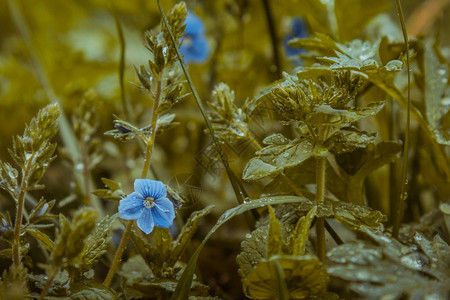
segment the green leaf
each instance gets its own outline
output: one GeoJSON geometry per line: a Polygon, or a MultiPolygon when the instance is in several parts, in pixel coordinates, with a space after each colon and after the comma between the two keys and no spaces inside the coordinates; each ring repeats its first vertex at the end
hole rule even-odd
{"type": "Polygon", "coordinates": [[[286,141],[286,144],[270,144],[274,139],[273,135],[264,141],[268,146],[257,152],[258,157],[252,158],[247,164],[242,175],[244,180],[258,180],[270,175],[282,172],[286,168],[293,167],[300,164],[309,158],[323,156],[327,154],[327,150],[319,145],[313,145],[313,143],[307,139],[298,139],[290,140],[279,134],[277,136],[278,141],[286,141]]]}
{"type": "Polygon", "coordinates": [[[267,257],[269,258],[276,255],[282,254],[283,243],[283,239],[281,235],[281,227],[280,223],[276,217],[272,207],[269,205],[270,224],[269,226],[267,246],[267,257]]]}
{"type": "Polygon", "coordinates": [[[113,300],[117,298],[115,291],[109,288],[105,288],[104,286],[100,285],[93,285],[87,286],[81,285],[77,285],[70,289],[77,291],[71,293],[69,299],[76,300],[84,300],[88,299],[93,300],[113,300]]]}
{"type": "Polygon", "coordinates": [[[189,218],[183,227],[176,241],[172,241],[172,237],[167,228],[155,228],[153,236],[153,245],[132,230],[132,238],[137,249],[156,276],[161,277],[166,272],[173,273],[175,264],[179,261],[184,250],[188,245],[196,231],[202,218],[211,212],[214,206],[210,205],[202,210],[194,212],[189,218]]]}
{"type": "Polygon", "coordinates": [[[96,224],[95,228],[84,241],[84,246],[82,250],[77,257],[72,260],[72,264],[75,265],[80,273],[85,272],[91,270],[98,260],[107,250],[107,248],[111,240],[111,229],[113,225],[117,218],[118,214],[111,216],[106,216],[96,224]]]}
{"type": "Polygon", "coordinates": [[[316,215],[317,207],[313,207],[307,214],[306,216],[300,218],[296,225],[294,230],[289,240],[289,249],[292,255],[299,256],[303,255],[308,237],[309,230],[312,222],[316,215]]]}
{"type": "Polygon", "coordinates": [[[268,237],[267,233],[268,229],[268,225],[257,228],[241,242],[241,251],[236,258],[239,268],[238,272],[241,277],[245,277],[250,274],[253,268],[257,266],[260,261],[267,258],[267,241],[268,237]]]}
{"type": "Polygon", "coordinates": [[[252,299],[305,299],[320,294],[326,290],[328,279],[327,271],[317,257],[309,255],[304,256],[275,256],[267,260],[262,260],[259,264],[243,281],[244,292],[246,296],[252,299]],[[280,265],[282,272],[273,267],[274,264],[280,265]],[[286,288],[288,292],[288,296],[284,295],[286,288]],[[287,286],[285,288],[281,282],[287,286]],[[278,297],[282,294],[283,298],[278,297]],[[281,272],[281,278],[279,277],[281,272]]]}
{"type": "Polygon", "coordinates": [[[440,63],[437,56],[435,47],[433,47],[431,40],[425,40],[424,45],[424,57],[423,61],[424,67],[424,71],[425,87],[424,91],[426,110],[426,116],[429,123],[432,127],[438,139],[441,144],[450,145],[450,134],[441,133],[441,124],[444,116],[449,113],[450,105],[445,103],[446,90],[448,83],[448,66],[440,63]]]}
{"type": "MultiPolygon", "coordinates": [[[[357,241],[353,243],[346,243],[331,250],[327,255],[330,265],[327,270],[329,274],[339,279],[343,288],[352,290],[362,298],[379,299],[388,295],[398,298],[405,294],[409,299],[425,299],[429,297],[435,297],[439,299],[445,299],[449,291],[448,284],[449,280],[448,269],[446,269],[447,275],[443,274],[436,269],[437,264],[428,264],[427,261],[432,261],[431,257],[425,257],[423,253],[418,251],[417,245],[405,245],[385,234],[377,234],[367,229],[363,231],[370,236],[378,245],[372,244],[366,241],[357,241]]],[[[417,236],[420,245],[424,237],[417,236]]]]}
{"type": "Polygon", "coordinates": [[[105,185],[107,187],[112,191],[121,190],[120,183],[107,178],[101,178],[102,181],[105,185]]]}
{"type": "Polygon", "coordinates": [[[188,299],[189,292],[192,282],[197,260],[200,252],[203,247],[216,230],[222,225],[234,217],[250,210],[268,205],[299,202],[306,201],[306,198],[293,196],[277,196],[279,197],[263,198],[244,203],[223,213],[217,222],[207,235],[191,257],[182,274],[177,285],[177,287],[171,298],[172,300],[179,299],[185,300],[188,299]]]}
{"type": "Polygon", "coordinates": [[[35,228],[31,227],[27,227],[26,231],[42,244],[48,251],[52,251],[54,247],[54,243],[46,234],[35,228]]]}
{"type": "Polygon", "coordinates": [[[58,233],[56,238],[54,247],[51,255],[51,259],[54,266],[61,267],[64,263],[69,265],[76,260],[76,257],[81,253],[85,246],[85,241],[86,239],[94,229],[98,215],[97,211],[89,208],[83,208],[76,213],[72,222],[70,222],[60,213],[60,223],[61,229],[58,233]],[[69,247],[66,245],[72,245],[69,247]]]}
{"type": "Polygon", "coordinates": [[[193,212],[186,222],[176,240],[175,242],[174,240],[173,259],[178,260],[185,249],[188,245],[196,231],[203,217],[210,213],[215,206],[211,205],[199,211],[193,212]]]}
{"type": "Polygon", "coordinates": [[[346,42],[358,38],[365,26],[376,16],[381,13],[389,11],[390,7],[390,0],[367,0],[363,1],[357,0],[336,0],[334,3],[336,19],[338,27],[340,42],[346,42]]]}

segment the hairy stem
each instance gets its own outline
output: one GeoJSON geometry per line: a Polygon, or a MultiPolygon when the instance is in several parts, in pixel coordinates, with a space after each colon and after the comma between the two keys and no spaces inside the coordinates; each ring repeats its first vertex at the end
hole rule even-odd
{"type": "MultiPolygon", "coordinates": [[[[151,134],[149,139],[147,142],[146,155],[143,169],[141,174],[141,178],[146,178],[150,164],[154,142],[156,134],[156,125],[158,114],[158,109],[162,92],[162,82],[160,78],[157,83],[157,88],[156,95],[154,101],[152,115],[151,126],[151,134]]],[[[111,283],[113,277],[120,262],[128,240],[130,232],[132,227],[133,221],[129,220],[127,223],[125,229],[123,233],[122,238],[118,247],[112,263],[104,282],[104,286],[109,287],[111,283]]]]}
{"type": "Polygon", "coordinates": [[[43,300],[45,297],[58,271],[58,268],[55,268],[52,272],[50,277],[47,282],[39,297],[39,300],[43,300]]]}
{"type": "Polygon", "coordinates": [[[17,200],[18,204],[16,214],[15,224],[14,231],[13,256],[14,265],[18,266],[21,260],[20,253],[20,242],[21,228],[22,220],[24,205],[25,194],[26,184],[26,179],[28,171],[28,168],[26,168],[21,183],[19,195],[17,200]]]}
{"type": "Polygon", "coordinates": [[[153,147],[154,142],[156,134],[156,125],[157,121],[158,109],[160,101],[162,88],[162,82],[160,78],[157,83],[157,88],[156,95],[154,100],[152,116],[151,125],[151,134],[150,138],[147,142],[146,156],[145,159],[144,167],[142,171],[141,178],[146,178],[150,164],[150,163],[153,147]]]}
{"type": "MultiPolygon", "coordinates": [[[[325,183],[326,167],[326,157],[321,157],[317,158],[316,173],[316,184],[317,188],[316,195],[316,199],[317,203],[324,201],[325,183]]],[[[317,255],[322,262],[325,263],[325,223],[324,225],[325,218],[320,216],[317,220],[316,225],[317,245],[316,247],[317,251],[317,255]]]]}
{"type": "Polygon", "coordinates": [[[396,0],[396,4],[404,38],[405,43],[406,47],[407,71],[408,79],[408,94],[407,111],[406,126],[404,146],[403,153],[402,172],[401,179],[401,190],[397,209],[394,221],[393,233],[393,237],[397,238],[398,236],[400,226],[403,219],[407,195],[406,191],[407,187],[408,157],[410,140],[410,126],[411,110],[410,87],[410,66],[409,49],[409,45],[408,36],[403,13],[401,5],[400,0],[396,0]]]}
{"type": "Polygon", "coordinates": [[[113,261],[106,277],[103,284],[105,287],[109,287],[110,285],[116,270],[120,262],[127,243],[129,234],[131,230],[133,224],[133,220],[128,220],[123,233],[123,234],[122,238],[115,254],[113,261]]]}

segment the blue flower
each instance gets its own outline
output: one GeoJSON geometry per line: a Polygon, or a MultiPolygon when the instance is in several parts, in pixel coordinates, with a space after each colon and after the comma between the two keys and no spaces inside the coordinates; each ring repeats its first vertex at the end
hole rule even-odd
{"type": "Polygon", "coordinates": [[[205,61],[208,57],[210,52],[208,43],[205,34],[205,28],[202,20],[193,13],[189,11],[186,20],[186,34],[183,40],[183,42],[180,48],[180,52],[184,57],[184,61],[187,63],[191,62],[200,63],[205,61]]]}
{"type": "Polygon", "coordinates": [[[292,20],[291,26],[291,30],[287,36],[286,35],[283,41],[285,52],[287,56],[294,56],[305,52],[305,50],[300,48],[293,48],[288,45],[289,40],[296,38],[305,38],[308,36],[308,32],[307,27],[305,23],[301,18],[297,17],[292,20]]]}
{"type": "Polygon", "coordinates": [[[171,226],[175,216],[174,206],[170,200],[166,198],[167,191],[163,183],[159,181],[147,179],[135,179],[134,186],[135,191],[119,202],[119,214],[122,219],[131,220],[137,219],[137,224],[140,229],[147,234],[151,232],[155,226],[167,228],[171,226]]]}

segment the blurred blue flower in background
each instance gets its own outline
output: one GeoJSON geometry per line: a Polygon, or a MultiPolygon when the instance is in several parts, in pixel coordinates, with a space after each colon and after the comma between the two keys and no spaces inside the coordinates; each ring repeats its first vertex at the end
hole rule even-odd
{"type": "Polygon", "coordinates": [[[184,61],[187,63],[192,62],[199,63],[203,62],[208,58],[210,50],[205,34],[205,28],[202,20],[190,11],[189,10],[186,20],[186,34],[181,45],[180,50],[181,53],[184,57],[184,61]]]}
{"type": "Polygon", "coordinates": [[[140,229],[147,234],[151,232],[155,226],[167,228],[171,226],[175,216],[174,206],[170,200],[166,198],[167,193],[166,188],[162,182],[148,179],[135,179],[134,186],[135,191],[119,202],[119,214],[122,219],[131,220],[137,219],[137,224],[140,229]]]}
{"type": "Polygon", "coordinates": [[[291,23],[291,27],[290,31],[287,36],[284,37],[283,43],[286,55],[287,56],[294,56],[305,52],[305,50],[300,48],[293,48],[288,45],[289,40],[293,39],[294,38],[304,38],[308,37],[308,31],[306,23],[304,22],[302,18],[298,17],[297,17],[293,19],[291,23]]]}

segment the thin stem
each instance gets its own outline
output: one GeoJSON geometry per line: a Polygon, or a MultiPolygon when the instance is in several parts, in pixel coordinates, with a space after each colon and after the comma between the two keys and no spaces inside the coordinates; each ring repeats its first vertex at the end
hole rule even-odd
{"type": "Polygon", "coordinates": [[[407,188],[408,158],[410,139],[410,126],[411,110],[410,87],[410,68],[409,45],[408,36],[403,13],[401,5],[400,0],[396,0],[396,4],[402,28],[402,30],[406,47],[407,71],[408,79],[408,96],[406,126],[403,154],[402,172],[401,179],[401,189],[398,206],[394,222],[393,235],[394,239],[398,237],[399,229],[404,216],[405,204],[407,196],[406,190],[407,188]]]}
{"type": "MultiPolygon", "coordinates": [[[[175,38],[171,29],[168,21],[165,15],[161,5],[160,0],[157,0],[157,2],[161,16],[166,27],[172,42],[172,46],[173,46],[177,54],[178,59],[187,81],[190,88],[198,106],[209,131],[214,144],[219,154],[221,160],[224,166],[237,199],[239,204],[243,204],[245,198],[247,194],[241,183],[236,176],[232,171],[229,165],[227,158],[218,141],[214,132],[214,130],[206,115],[202,102],[198,93],[194,85],[181,54],[175,38]]],[[[248,214],[246,214],[247,217],[252,217],[248,214]]]]}
{"type": "MultiPolygon", "coordinates": [[[[156,134],[156,125],[158,113],[158,109],[162,92],[162,81],[160,78],[157,83],[157,88],[156,95],[154,101],[152,114],[151,127],[152,131],[149,139],[147,142],[146,155],[144,165],[141,176],[141,178],[146,178],[150,164],[154,142],[156,134]]],[[[104,286],[109,287],[118,266],[120,262],[128,240],[130,232],[132,227],[133,221],[129,220],[127,223],[125,229],[123,233],[122,238],[118,247],[112,263],[104,282],[104,286]]]]}
{"type": "Polygon", "coordinates": [[[279,51],[277,30],[276,26],[270,5],[269,0],[262,0],[266,17],[268,28],[270,33],[274,63],[276,68],[276,72],[277,78],[281,78],[281,75],[282,69],[279,51]]]}
{"type": "Polygon", "coordinates": [[[328,222],[326,219],[325,222],[324,222],[326,230],[328,231],[336,243],[337,245],[341,245],[345,243],[343,241],[336,232],[328,222]]]}
{"type": "MultiPolygon", "coordinates": [[[[321,157],[317,158],[316,173],[316,183],[317,189],[316,194],[316,198],[317,204],[324,201],[325,186],[326,164],[326,157],[321,157]]],[[[325,221],[324,217],[318,217],[316,223],[317,247],[317,255],[322,262],[325,263],[325,228],[324,221],[325,221]]]]}
{"type": "Polygon", "coordinates": [[[146,178],[150,164],[150,163],[152,152],[154,141],[156,134],[156,126],[158,111],[160,100],[162,88],[162,82],[160,78],[157,83],[157,88],[156,95],[154,101],[152,116],[151,125],[151,134],[150,138],[147,143],[146,156],[143,170],[142,171],[141,178],[146,178]]]}
{"type": "Polygon", "coordinates": [[[24,205],[26,182],[27,172],[28,174],[28,168],[26,168],[22,180],[20,188],[20,192],[17,201],[18,201],[18,205],[16,215],[14,231],[13,255],[14,263],[17,267],[19,265],[21,260],[20,253],[20,242],[21,228],[22,220],[24,205]]]}
{"type": "Polygon", "coordinates": [[[115,23],[118,37],[120,46],[120,51],[119,70],[118,68],[119,74],[120,92],[121,96],[122,106],[126,117],[129,122],[132,118],[133,112],[130,104],[125,95],[124,79],[125,65],[125,53],[126,47],[124,35],[122,26],[116,12],[114,8],[111,8],[111,10],[115,23]]]}
{"type": "Polygon", "coordinates": [[[103,284],[105,287],[109,287],[110,285],[116,270],[120,262],[127,243],[129,234],[131,230],[133,224],[133,220],[128,220],[123,233],[123,234],[122,238],[118,247],[112,263],[107,275],[105,279],[103,284]]]}
{"type": "Polygon", "coordinates": [[[58,271],[58,268],[55,268],[52,272],[52,274],[48,280],[45,286],[40,295],[39,300],[43,300],[47,293],[58,271]]]}

